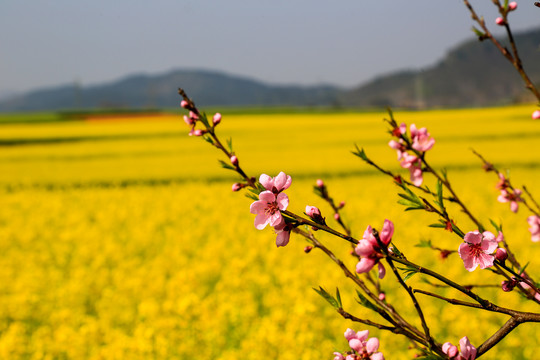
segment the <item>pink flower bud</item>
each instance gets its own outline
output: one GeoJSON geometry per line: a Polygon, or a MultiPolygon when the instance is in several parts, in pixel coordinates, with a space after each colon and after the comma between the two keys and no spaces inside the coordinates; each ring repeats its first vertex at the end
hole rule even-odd
{"type": "Polygon", "coordinates": [[[517,2],[510,2],[508,5],[508,10],[510,11],[514,11],[517,7],[517,2]]]}
{"type": "Polygon", "coordinates": [[[384,292],[380,292],[378,298],[379,296],[379,300],[384,301],[386,297],[385,293],[384,292]]]}
{"type": "Polygon", "coordinates": [[[197,120],[199,118],[197,114],[196,114],[192,111],[189,112],[189,117],[195,120],[197,120]]]}
{"type": "Polygon", "coordinates": [[[538,120],[539,118],[540,120],[540,110],[537,110],[533,112],[532,115],[532,119],[538,120]]]}
{"type": "Polygon", "coordinates": [[[336,221],[340,219],[340,215],[337,213],[335,213],[334,216],[334,218],[336,221]]]}
{"type": "Polygon", "coordinates": [[[345,201],[341,201],[339,205],[339,208],[343,208],[345,205],[346,204],[345,201]]]}
{"type": "Polygon", "coordinates": [[[185,115],[183,117],[185,122],[186,122],[187,125],[191,126],[195,124],[195,120],[185,115]]]}
{"type": "Polygon", "coordinates": [[[238,166],[239,162],[237,157],[234,155],[232,156],[231,156],[230,160],[232,164],[232,165],[237,166],[238,166]]]}
{"type": "Polygon", "coordinates": [[[517,284],[517,282],[515,279],[515,277],[512,277],[512,279],[503,281],[501,285],[503,291],[508,292],[512,291],[517,284]]]}
{"type": "Polygon", "coordinates": [[[505,23],[503,18],[501,17],[497,17],[495,21],[496,24],[500,26],[504,25],[504,23],[505,23]]]}
{"type": "Polygon", "coordinates": [[[313,248],[312,246],[306,246],[304,249],[304,251],[305,253],[309,253],[313,248]]]}
{"type": "Polygon", "coordinates": [[[243,188],[242,184],[238,183],[234,183],[232,186],[232,191],[234,191],[234,192],[238,191],[243,188]]]}
{"type": "Polygon", "coordinates": [[[324,183],[323,180],[319,179],[317,179],[316,184],[319,188],[320,188],[324,187],[324,183]]]}
{"type": "Polygon", "coordinates": [[[187,107],[189,104],[186,100],[182,100],[180,104],[181,107],[183,108],[187,108],[187,107]]]}
{"type": "Polygon", "coordinates": [[[306,210],[305,211],[306,213],[310,218],[319,217],[321,216],[321,212],[320,211],[317,207],[311,206],[306,206],[306,210]]]}
{"type": "Polygon", "coordinates": [[[495,257],[497,260],[502,261],[506,260],[508,257],[508,255],[506,249],[502,248],[497,248],[496,252],[495,257]]]}
{"type": "Polygon", "coordinates": [[[213,117],[213,124],[216,125],[220,123],[222,117],[220,113],[216,113],[213,117]]]}
{"type": "Polygon", "coordinates": [[[200,129],[197,129],[193,131],[193,135],[198,136],[200,136],[204,135],[205,132],[204,131],[200,129]]]}

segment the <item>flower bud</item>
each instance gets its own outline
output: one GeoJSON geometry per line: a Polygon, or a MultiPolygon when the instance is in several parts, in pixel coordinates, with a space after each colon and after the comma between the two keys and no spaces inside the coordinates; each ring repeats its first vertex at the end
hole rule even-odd
{"type": "Polygon", "coordinates": [[[320,188],[324,187],[324,183],[323,180],[319,179],[317,179],[316,184],[319,188],[320,188]]]}
{"type": "Polygon", "coordinates": [[[386,297],[385,293],[384,292],[380,292],[378,298],[379,296],[379,300],[384,301],[386,297]]]}
{"type": "Polygon", "coordinates": [[[517,2],[513,1],[515,2],[510,2],[508,5],[508,9],[509,11],[513,11],[516,10],[517,6],[517,2]]]}
{"type": "Polygon", "coordinates": [[[187,125],[191,126],[195,124],[195,120],[190,117],[189,117],[185,115],[183,117],[185,122],[186,122],[187,125]]]}
{"type": "Polygon", "coordinates": [[[317,207],[311,206],[307,205],[309,206],[306,206],[306,211],[305,209],[306,214],[311,218],[318,217],[322,216],[320,211],[317,207]]]}
{"type": "Polygon", "coordinates": [[[503,291],[508,292],[512,291],[517,284],[517,282],[513,276],[511,280],[504,280],[501,285],[503,291]]]}
{"type": "Polygon", "coordinates": [[[507,259],[508,257],[508,255],[506,249],[502,248],[497,248],[495,255],[495,258],[500,261],[503,261],[507,259]]]}
{"type": "Polygon", "coordinates": [[[181,107],[183,108],[187,108],[189,104],[186,100],[182,100],[180,104],[181,107]]]}
{"type": "Polygon", "coordinates": [[[213,117],[213,123],[214,125],[218,125],[221,121],[221,119],[222,117],[220,113],[216,113],[213,117]]]}
{"type": "Polygon", "coordinates": [[[243,185],[239,183],[234,183],[232,186],[232,191],[236,192],[243,188],[243,185]]]}
{"type": "Polygon", "coordinates": [[[312,246],[306,246],[304,249],[304,251],[306,254],[310,252],[313,248],[312,246]]]}
{"type": "Polygon", "coordinates": [[[239,162],[237,157],[234,155],[232,156],[231,156],[230,160],[233,166],[234,165],[235,167],[238,166],[239,162]]]}
{"type": "Polygon", "coordinates": [[[204,135],[205,131],[204,131],[200,129],[197,129],[193,131],[193,135],[197,136],[201,136],[204,135]]]}
{"type": "Polygon", "coordinates": [[[340,219],[340,215],[337,213],[335,213],[334,216],[334,218],[336,221],[340,219]]]}
{"type": "Polygon", "coordinates": [[[346,201],[342,201],[339,203],[339,207],[340,209],[344,207],[346,203],[344,202],[346,201]]]}
{"type": "Polygon", "coordinates": [[[197,120],[199,118],[197,114],[196,114],[192,111],[189,112],[189,117],[195,120],[197,120]]]}
{"type": "Polygon", "coordinates": [[[540,120],[540,110],[537,110],[533,112],[532,115],[532,119],[538,120],[539,118],[540,120]]]}
{"type": "Polygon", "coordinates": [[[496,24],[500,26],[504,25],[504,23],[505,23],[503,18],[501,17],[497,17],[495,21],[496,24]]]}

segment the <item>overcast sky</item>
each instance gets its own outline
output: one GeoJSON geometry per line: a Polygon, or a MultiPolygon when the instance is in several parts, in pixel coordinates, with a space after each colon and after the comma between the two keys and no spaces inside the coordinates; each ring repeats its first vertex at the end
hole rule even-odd
{"type": "MultiPolygon", "coordinates": [[[[161,73],[177,68],[197,68],[219,70],[273,83],[357,85],[383,73],[408,68],[419,69],[431,65],[443,57],[448,50],[466,39],[472,38],[472,21],[462,1],[422,0],[213,0],[97,0],[87,1],[65,0],[0,0],[0,94],[10,91],[19,92],[42,87],[77,82],[84,86],[117,79],[130,74],[143,72],[151,74],[161,73]]],[[[518,10],[511,14],[511,23],[516,31],[540,26],[540,9],[533,6],[533,0],[518,1],[518,10]]],[[[490,0],[471,1],[491,26],[495,17],[490,0]]]]}

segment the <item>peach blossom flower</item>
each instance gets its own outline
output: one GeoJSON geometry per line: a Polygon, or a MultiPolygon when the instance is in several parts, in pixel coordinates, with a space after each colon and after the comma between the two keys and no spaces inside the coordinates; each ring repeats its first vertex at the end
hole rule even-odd
{"type": "Polygon", "coordinates": [[[497,248],[497,242],[495,237],[492,233],[487,231],[480,233],[476,230],[466,234],[464,238],[464,242],[459,246],[458,253],[463,262],[466,269],[471,272],[475,270],[479,264],[481,269],[484,269],[493,266],[495,258],[492,254],[497,248]]]}
{"type": "Polygon", "coordinates": [[[503,189],[500,194],[498,198],[498,201],[502,203],[510,202],[510,208],[512,212],[516,213],[518,210],[519,206],[518,202],[522,202],[521,195],[522,194],[521,190],[517,189],[513,189],[513,192],[505,189],[503,189]]]}
{"type": "Polygon", "coordinates": [[[447,354],[450,359],[461,360],[475,360],[477,351],[474,346],[470,344],[469,340],[466,336],[459,340],[460,347],[459,354],[458,349],[455,345],[453,345],[449,342],[445,342],[442,347],[442,351],[447,354]]]}
{"type": "Polygon", "coordinates": [[[283,222],[284,223],[280,210],[286,210],[289,203],[289,200],[286,194],[282,193],[277,194],[277,197],[272,191],[264,191],[259,194],[259,200],[251,204],[250,211],[252,214],[256,214],[255,222],[255,227],[260,230],[264,229],[269,224],[273,227],[283,222]]]}
{"type": "MultiPolygon", "coordinates": [[[[356,273],[364,273],[370,271],[376,263],[378,266],[379,278],[384,278],[386,272],[384,266],[379,261],[383,256],[379,244],[373,234],[371,226],[368,226],[365,231],[362,239],[360,240],[355,249],[355,253],[360,257],[360,261],[356,264],[356,273]]],[[[386,246],[391,242],[394,230],[394,226],[392,222],[386,219],[383,225],[383,228],[380,233],[379,237],[383,245],[386,246]]]]}
{"type": "Polygon", "coordinates": [[[409,169],[410,173],[411,181],[415,186],[420,186],[423,181],[423,177],[421,167],[421,160],[416,155],[412,155],[405,153],[401,161],[401,166],[404,168],[409,169]]]}
{"type": "Polygon", "coordinates": [[[348,329],[345,333],[345,337],[348,341],[351,348],[352,349],[361,356],[362,359],[380,360],[384,360],[384,357],[382,353],[377,351],[379,347],[379,341],[377,337],[368,338],[369,332],[368,330],[360,331],[356,333],[352,329],[348,329]]]}
{"type": "Polygon", "coordinates": [[[292,181],[291,176],[286,175],[284,172],[280,172],[277,176],[273,178],[265,174],[262,174],[259,179],[259,182],[263,185],[265,189],[274,193],[277,194],[286,189],[290,187],[292,181]]]}
{"type": "Polygon", "coordinates": [[[425,127],[418,129],[416,128],[415,124],[411,124],[410,129],[412,141],[413,141],[412,148],[420,152],[424,152],[432,148],[435,142],[434,138],[431,138],[425,127]]]}

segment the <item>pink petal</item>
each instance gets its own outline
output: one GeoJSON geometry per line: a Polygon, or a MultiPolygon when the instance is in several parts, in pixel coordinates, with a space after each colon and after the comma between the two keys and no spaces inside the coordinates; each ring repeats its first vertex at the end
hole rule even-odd
{"type": "Polygon", "coordinates": [[[470,344],[469,340],[466,336],[461,339],[460,340],[460,353],[462,357],[466,360],[473,360],[476,358],[476,354],[477,350],[474,346],[470,344]]]}
{"type": "Polygon", "coordinates": [[[354,350],[357,352],[361,352],[363,349],[363,342],[355,338],[354,338],[350,340],[349,341],[349,346],[354,350]]]}
{"type": "Polygon", "coordinates": [[[259,199],[262,201],[269,202],[267,203],[272,203],[276,201],[276,198],[274,194],[270,191],[264,191],[259,194],[259,199]]]}
{"type": "Polygon", "coordinates": [[[514,201],[512,201],[510,207],[511,211],[515,213],[517,213],[519,206],[518,202],[514,201]]]}
{"type": "Polygon", "coordinates": [[[255,218],[255,219],[254,223],[256,228],[259,230],[261,230],[265,228],[269,221],[269,218],[263,214],[258,214],[255,218]]]}
{"type": "Polygon", "coordinates": [[[287,245],[289,241],[290,237],[290,231],[282,231],[278,233],[276,237],[276,246],[278,247],[287,245]]]}
{"type": "Polygon", "coordinates": [[[389,220],[385,219],[383,227],[380,233],[380,238],[382,242],[386,245],[388,245],[391,241],[394,231],[394,224],[389,220]]]}
{"type": "Polygon", "coordinates": [[[491,255],[487,254],[481,254],[477,257],[477,261],[479,264],[481,269],[484,269],[493,266],[493,263],[495,259],[495,257],[491,255]]]}
{"type": "Polygon", "coordinates": [[[416,167],[410,167],[409,170],[410,170],[411,182],[416,186],[421,186],[423,182],[422,170],[420,168],[416,167]]]}
{"type": "Polygon", "coordinates": [[[283,193],[279,193],[277,197],[278,208],[281,210],[286,210],[289,204],[289,199],[287,195],[283,193]]]}
{"type": "Polygon", "coordinates": [[[371,360],[385,360],[385,359],[382,353],[380,352],[375,352],[377,353],[373,353],[370,357],[371,360]]]}
{"type": "Polygon", "coordinates": [[[283,188],[285,185],[287,181],[287,176],[284,172],[280,172],[274,179],[274,184],[275,188],[279,191],[283,190],[283,188]]]}
{"type": "Polygon", "coordinates": [[[268,223],[273,227],[277,226],[275,225],[279,225],[283,222],[284,222],[283,218],[280,212],[276,212],[268,217],[268,223]]]}
{"type": "Polygon", "coordinates": [[[353,330],[349,328],[345,331],[344,336],[347,340],[348,342],[351,339],[356,337],[356,332],[353,330]]]}
{"type": "Polygon", "coordinates": [[[480,244],[482,241],[483,237],[476,229],[475,231],[469,232],[464,236],[464,241],[471,244],[480,244]]]}
{"type": "Polygon", "coordinates": [[[378,338],[374,337],[371,338],[366,341],[366,349],[369,354],[373,353],[377,351],[379,347],[379,342],[378,338]]]}
{"type": "Polygon", "coordinates": [[[375,251],[372,244],[368,241],[364,239],[363,239],[361,240],[360,240],[355,249],[356,254],[363,257],[366,257],[374,253],[375,251]]]}
{"type": "Polygon", "coordinates": [[[370,258],[364,257],[359,260],[356,266],[356,272],[359,273],[363,273],[367,272],[371,270],[375,264],[375,260],[370,258]]]}
{"type": "Polygon", "coordinates": [[[266,210],[267,202],[259,200],[260,201],[256,201],[250,205],[250,212],[253,214],[257,214],[264,213],[265,208],[266,210]]]}
{"type": "Polygon", "coordinates": [[[259,181],[267,190],[271,191],[274,185],[274,183],[273,178],[265,174],[262,174],[259,179],[259,181]]]}
{"type": "Polygon", "coordinates": [[[467,270],[471,272],[475,270],[478,264],[476,263],[475,259],[471,254],[469,245],[466,243],[462,243],[459,247],[458,252],[461,259],[463,260],[464,266],[467,270]]]}
{"type": "Polygon", "coordinates": [[[486,237],[485,235],[481,244],[481,248],[485,253],[490,254],[497,250],[498,244],[498,243],[494,235],[486,231],[484,234],[488,233],[491,236],[486,237]]]}
{"type": "Polygon", "coordinates": [[[416,137],[418,132],[417,128],[415,124],[411,124],[410,127],[411,138],[412,137],[416,137]]]}
{"type": "Polygon", "coordinates": [[[364,330],[362,331],[358,331],[356,335],[356,338],[361,341],[363,342],[368,339],[369,334],[369,330],[364,330]]]}

